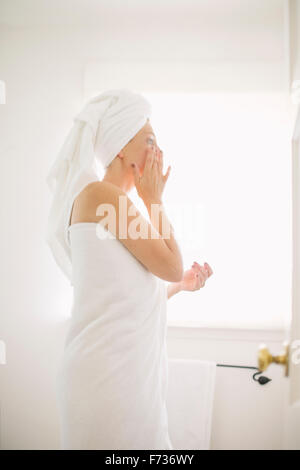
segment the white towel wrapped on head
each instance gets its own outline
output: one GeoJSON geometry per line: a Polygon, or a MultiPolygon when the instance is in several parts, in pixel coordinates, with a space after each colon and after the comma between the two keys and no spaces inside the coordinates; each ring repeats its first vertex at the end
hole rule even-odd
{"type": "Polygon", "coordinates": [[[71,282],[72,271],[71,254],[67,230],[69,225],[71,212],[74,200],[84,187],[95,181],[99,181],[98,172],[99,165],[107,168],[115,157],[146,123],[151,115],[151,105],[143,96],[124,88],[125,89],[110,90],[93,97],[75,117],[73,126],[69,132],[60,152],[49,173],[47,180],[50,188],[54,195],[48,222],[46,238],[58,265],[71,282]]]}

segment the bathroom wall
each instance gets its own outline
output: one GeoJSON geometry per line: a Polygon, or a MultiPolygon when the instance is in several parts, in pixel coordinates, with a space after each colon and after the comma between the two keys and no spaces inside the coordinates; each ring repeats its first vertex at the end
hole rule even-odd
{"type": "MultiPolygon", "coordinates": [[[[260,449],[277,450],[282,448],[283,428],[283,403],[286,383],[288,379],[284,375],[284,367],[273,364],[262,375],[272,380],[263,386],[253,380],[252,376],[257,371],[249,369],[217,367],[211,431],[211,450],[249,450],[260,449]]],[[[167,334],[168,354],[170,358],[176,358],[210,360],[218,364],[258,367],[257,355],[260,344],[265,343],[273,355],[279,354],[282,350],[282,343],[285,339],[285,333],[279,330],[231,329],[206,328],[170,326],[167,334]]]]}

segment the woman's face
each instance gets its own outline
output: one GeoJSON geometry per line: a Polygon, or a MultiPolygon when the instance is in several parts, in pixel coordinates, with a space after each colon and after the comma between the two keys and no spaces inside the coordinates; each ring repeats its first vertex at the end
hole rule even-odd
{"type": "Polygon", "coordinates": [[[143,173],[146,161],[147,154],[147,150],[153,147],[159,149],[154,132],[150,123],[149,120],[147,122],[134,137],[124,148],[127,160],[127,164],[136,163],[140,169],[140,176],[143,173]]]}

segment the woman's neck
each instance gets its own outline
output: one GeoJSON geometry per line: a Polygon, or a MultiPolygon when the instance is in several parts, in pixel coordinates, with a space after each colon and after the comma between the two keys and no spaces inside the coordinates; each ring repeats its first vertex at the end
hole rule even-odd
{"type": "Polygon", "coordinates": [[[104,177],[103,177],[102,181],[107,181],[119,187],[126,193],[127,193],[131,190],[134,185],[134,180],[133,175],[124,172],[122,168],[109,168],[106,172],[104,177]]]}

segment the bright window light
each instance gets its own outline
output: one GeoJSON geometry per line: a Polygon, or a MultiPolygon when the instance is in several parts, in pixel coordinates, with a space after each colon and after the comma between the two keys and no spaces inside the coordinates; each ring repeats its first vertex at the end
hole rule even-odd
{"type": "Polygon", "coordinates": [[[175,230],[175,234],[182,251],[185,270],[189,269],[194,260],[203,265],[205,261],[210,264],[214,272],[203,289],[193,292],[181,292],[168,301],[168,318],[170,324],[179,322],[219,327],[282,328],[291,310],[291,184],[289,118],[284,94],[276,93],[150,93],[144,90],[143,95],[150,100],[153,110],[151,123],[157,137],[158,144],[164,152],[164,174],[170,164],[172,168],[163,196],[167,214],[175,230]]]}

